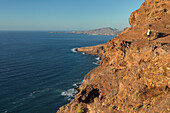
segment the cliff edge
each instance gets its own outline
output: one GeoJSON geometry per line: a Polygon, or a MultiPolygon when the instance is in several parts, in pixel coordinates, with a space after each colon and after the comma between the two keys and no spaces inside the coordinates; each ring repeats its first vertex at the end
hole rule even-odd
{"type": "Polygon", "coordinates": [[[98,46],[79,48],[78,51],[85,52],[89,54],[97,54],[102,56],[102,58],[99,66],[92,70],[85,76],[83,82],[79,88],[80,92],[76,95],[74,100],[68,104],[60,108],[56,113],[123,113],[134,112],[141,113],[145,112],[150,113],[158,113],[156,112],[166,113],[170,112],[170,0],[145,0],[145,1],[138,10],[134,11],[129,18],[130,28],[126,28],[121,34],[109,41],[105,44],[98,45],[98,46]],[[146,35],[148,26],[151,26],[151,41],[148,41],[146,35]]]}

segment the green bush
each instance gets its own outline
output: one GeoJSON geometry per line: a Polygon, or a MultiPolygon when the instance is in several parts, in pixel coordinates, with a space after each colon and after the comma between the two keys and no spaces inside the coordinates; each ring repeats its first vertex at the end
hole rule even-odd
{"type": "Polygon", "coordinates": [[[153,69],[152,68],[151,73],[154,73],[155,71],[155,69],[153,69]]]}
{"type": "Polygon", "coordinates": [[[84,110],[82,108],[78,108],[78,113],[84,113],[84,110]]]}
{"type": "Polygon", "coordinates": [[[109,106],[109,111],[112,111],[113,109],[113,107],[109,106]]]}

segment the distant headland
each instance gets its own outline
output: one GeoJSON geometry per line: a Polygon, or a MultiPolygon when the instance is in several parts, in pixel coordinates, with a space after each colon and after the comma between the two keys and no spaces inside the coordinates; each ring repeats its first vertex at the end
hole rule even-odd
{"type": "Polygon", "coordinates": [[[68,33],[81,34],[97,35],[114,35],[115,36],[121,33],[121,31],[115,28],[114,29],[110,27],[104,27],[102,28],[96,29],[85,31],[73,31],[69,32],[65,31],[61,32],[62,31],[58,32],[49,32],[52,33],[68,33]]]}

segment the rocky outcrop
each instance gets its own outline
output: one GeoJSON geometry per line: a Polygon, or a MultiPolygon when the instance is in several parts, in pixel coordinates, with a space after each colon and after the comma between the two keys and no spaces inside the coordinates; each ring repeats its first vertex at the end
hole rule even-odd
{"type": "Polygon", "coordinates": [[[170,9],[169,11],[170,5],[169,0],[156,0],[158,1],[152,0],[145,0],[145,2],[141,5],[140,9],[137,10],[132,13],[129,19],[129,22],[131,26],[130,28],[127,28],[115,39],[119,38],[130,41],[138,39],[145,39],[146,37],[146,33],[149,26],[150,26],[154,36],[152,36],[152,39],[157,39],[157,41],[164,43],[170,43],[170,30],[168,26],[169,26],[170,20],[170,9]]]}
{"type": "Polygon", "coordinates": [[[99,44],[101,45],[87,47],[77,48],[76,51],[80,52],[84,52],[86,54],[96,55],[100,55],[101,56],[105,54],[105,49],[104,48],[105,44],[99,44]]]}
{"type": "Polygon", "coordinates": [[[119,36],[109,41],[105,44],[97,46],[81,48],[78,50],[92,54],[99,54],[103,56],[101,60],[100,65],[86,74],[82,83],[79,88],[80,92],[76,95],[74,100],[68,104],[60,108],[56,113],[123,113],[134,112],[141,113],[145,112],[150,113],[166,113],[170,112],[170,34],[169,36],[170,30],[167,26],[169,25],[170,21],[170,14],[168,13],[170,9],[170,0],[145,0],[141,7],[137,11],[133,12],[129,19],[131,26],[130,28],[126,28],[119,36]],[[148,41],[146,35],[148,25],[150,25],[152,30],[151,41],[148,41]],[[155,19],[156,16],[162,19],[155,19]],[[157,11],[155,14],[155,10],[157,11]]]}

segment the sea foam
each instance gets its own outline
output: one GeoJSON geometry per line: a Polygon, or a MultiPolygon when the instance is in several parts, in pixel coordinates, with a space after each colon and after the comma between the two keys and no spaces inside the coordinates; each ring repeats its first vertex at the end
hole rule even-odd
{"type": "Polygon", "coordinates": [[[94,62],[93,63],[93,64],[98,65],[100,65],[101,57],[99,56],[96,58],[94,58],[98,61],[94,62]]]}
{"type": "Polygon", "coordinates": [[[66,90],[68,91],[63,91],[61,94],[61,95],[67,97],[65,99],[69,100],[70,101],[73,99],[78,92],[76,89],[72,88],[70,89],[66,90]]]}
{"type": "Polygon", "coordinates": [[[94,58],[99,61],[101,60],[101,57],[99,55],[97,58],[94,58]]]}
{"type": "Polygon", "coordinates": [[[96,61],[98,62],[93,62],[93,64],[98,65],[100,65],[100,62],[96,61]]]}
{"type": "Polygon", "coordinates": [[[62,92],[61,95],[67,97],[65,99],[69,100],[70,101],[73,99],[78,92],[78,89],[76,88],[81,87],[80,86],[82,82],[77,82],[79,83],[74,83],[73,85],[75,88],[72,88],[62,92]]]}
{"type": "Polygon", "coordinates": [[[77,52],[77,48],[72,48],[71,51],[73,52],[77,52]]]}

